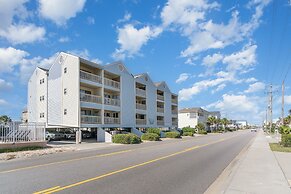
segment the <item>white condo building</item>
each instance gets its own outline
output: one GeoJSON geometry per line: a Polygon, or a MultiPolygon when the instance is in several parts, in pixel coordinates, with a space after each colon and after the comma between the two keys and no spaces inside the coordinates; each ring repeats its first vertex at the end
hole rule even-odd
{"type": "Polygon", "coordinates": [[[220,118],[221,116],[219,111],[216,111],[210,112],[199,107],[195,107],[197,108],[186,108],[179,110],[178,119],[179,117],[179,122],[178,124],[179,128],[187,127],[189,126],[193,128],[195,128],[198,123],[203,123],[205,126],[206,127],[208,117],[213,116],[216,118],[220,118]]]}
{"type": "Polygon", "coordinates": [[[105,141],[109,130],[118,129],[128,129],[138,134],[140,133],[139,129],[151,127],[166,128],[170,129],[178,127],[178,96],[172,93],[165,82],[154,83],[147,73],[134,76],[127,70],[123,63],[118,62],[102,66],[98,64],[73,55],[61,52],[48,70],[41,68],[36,68],[31,77],[28,84],[28,122],[45,122],[47,128],[76,128],[74,129],[88,128],[96,130],[98,141],[105,141]]]}

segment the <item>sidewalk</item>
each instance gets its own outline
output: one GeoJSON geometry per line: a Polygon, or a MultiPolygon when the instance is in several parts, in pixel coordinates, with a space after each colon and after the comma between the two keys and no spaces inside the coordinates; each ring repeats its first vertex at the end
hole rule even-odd
{"type": "Polygon", "coordinates": [[[290,194],[291,192],[288,182],[283,173],[281,168],[278,163],[275,156],[271,150],[270,150],[268,142],[263,132],[260,129],[253,142],[248,149],[244,152],[240,153],[236,159],[230,164],[220,176],[207,191],[206,193],[214,193],[237,194],[272,194],[276,193],[285,194],[290,194]]]}

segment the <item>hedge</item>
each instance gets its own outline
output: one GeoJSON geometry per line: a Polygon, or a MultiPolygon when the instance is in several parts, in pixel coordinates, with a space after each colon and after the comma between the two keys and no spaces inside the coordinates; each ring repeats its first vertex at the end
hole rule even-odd
{"type": "Polygon", "coordinates": [[[282,134],[281,137],[281,145],[285,147],[291,147],[291,134],[282,134]]]}
{"type": "Polygon", "coordinates": [[[147,133],[154,133],[159,135],[160,138],[160,129],[158,128],[148,128],[147,131],[147,133]]]}
{"type": "Polygon", "coordinates": [[[198,134],[202,134],[206,135],[207,133],[208,132],[204,130],[200,130],[199,132],[198,130],[198,134]]]}
{"type": "Polygon", "coordinates": [[[183,132],[182,136],[193,136],[193,132],[183,132]]]}
{"type": "Polygon", "coordinates": [[[141,139],[136,135],[131,133],[127,134],[117,134],[112,136],[112,141],[113,143],[128,144],[137,144],[141,143],[141,139]]]}
{"type": "Polygon", "coordinates": [[[180,138],[180,136],[181,138],[180,133],[176,132],[166,132],[165,135],[166,138],[180,138]]]}
{"type": "Polygon", "coordinates": [[[195,129],[190,127],[183,127],[182,129],[183,133],[188,132],[190,132],[195,133],[195,129]]]}
{"type": "Polygon", "coordinates": [[[160,136],[158,134],[154,133],[144,133],[141,137],[142,140],[153,141],[159,141],[160,140],[160,136]]]}

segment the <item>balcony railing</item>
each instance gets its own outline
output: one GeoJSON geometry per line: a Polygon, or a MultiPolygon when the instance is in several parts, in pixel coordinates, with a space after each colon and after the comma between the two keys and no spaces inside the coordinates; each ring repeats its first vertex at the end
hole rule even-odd
{"type": "Polygon", "coordinates": [[[146,90],[141,90],[143,89],[136,88],[136,95],[139,96],[146,97],[146,90]]]}
{"type": "Polygon", "coordinates": [[[120,106],[120,100],[118,99],[106,98],[105,96],[104,100],[104,104],[106,105],[119,106],[120,106]]]}
{"type": "Polygon", "coordinates": [[[171,100],[173,104],[178,104],[178,100],[177,99],[173,99],[171,100]]]}
{"type": "Polygon", "coordinates": [[[157,125],[164,125],[164,121],[162,120],[157,120],[157,125]]]}
{"type": "Polygon", "coordinates": [[[104,123],[107,124],[120,124],[120,118],[106,117],[104,119],[104,123]]]}
{"type": "Polygon", "coordinates": [[[85,102],[90,102],[95,103],[102,104],[102,98],[103,97],[89,94],[80,93],[80,101],[85,102]]]}
{"type": "Polygon", "coordinates": [[[164,108],[157,107],[157,112],[164,113],[164,108]]]}
{"type": "Polygon", "coordinates": [[[157,99],[163,101],[164,101],[164,96],[157,94],[157,99]]]}
{"type": "Polygon", "coordinates": [[[104,85],[112,87],[118,89],[120,89],[120,83],[116,81],[106,78],[104,78],[104,85]]]}
{"type": "Polygon", "coordinates": [[[176,110],[172,110],[172,114],[175,115],[179,114],[178,113],[178,111],[176,110]]]}
{"type": "Polygon", "coordinates": [[[176,121],[172,121],[172,125],[177,126],[178,126],[178,122],[176,121]]]}
{"type": "Polygon", "coordinates": [[[136,109],[145,110],[146,110],[146,104],[144,104],[136,103],[136,109]]]}
{"type": "Polygon", "coordinates": [[[101,116],[97,116],[85,115],[81,115],[81,123],[88,124],[101,124],[102,122],[101,116]]]}
{"type": "Polygon", "coordinates": [[[136,119],[136,124],[139,125],[146,125],[147,121],[146,123],[146,119],[136,119]]]}
{"type": "Polygon", "coordinates": [[[80,73],[80,78],[83,79],[87,80],[101,84],[102,84],[102,78],[101,76],[86,72],[81,70],[80,73]]]}

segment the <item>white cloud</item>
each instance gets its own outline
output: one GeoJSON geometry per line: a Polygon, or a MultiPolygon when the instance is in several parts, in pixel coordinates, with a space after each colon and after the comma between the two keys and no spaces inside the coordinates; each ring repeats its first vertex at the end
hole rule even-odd
{"type": "Polygon", "coordinates": [[[74,55],[76,55],[82,58],[92,61],[96,63],[101,64],[103,63],[100,59],[92,57],[88,50],[86,49],[82,50],[72,50],[67,52],[70,53],[74,55]]]}
{"type": "Polygon", "coordinates": [[[176,83],[181,83],[187,80],[190,76],[190,74],[186,73],[182,73],[181,75],[180,73],[178,80],[177,78],[176,83]]]}
{"type": "Polygon", "coordinates": [[[246,45],[241,51],[234,53],[225,57],[224,56],[223,63],[228,64],[227,69],[229,71],[237,71],[249,69],[251,67],[256,63],[256,53],[257,45],[246,45]]]}
{"type": "Polygon", "coordinates": [[[129,21],[131,18],[131,14],[129,13],[125,13],[124,17],[123,18],[118,20],[117,23],[121,23],[129,21]]]}
{"type": "Polygon", "coordinates": [[[132,57],[135,55],[139,54],[139,52],[142,46],[146,44],[149,40],[158,36],[162,31],[162,29],[158,27],[145,26],[141,28],[135,28],[132,24],[128,24],[119,29],[118,27],[118,43],[120,44],[120,48],[116,50],[113,54],[114,59],[123,59],[126,57],[132,57]]]}
{"type": "Polygon", "coordinates": [[[43,40],[46,32],[44,28],[42,27],[38,27],[33,24],[28,24],[26,25],[12,25],[6,30],[1,30],[0,32],[0,36],[4,37],[10,42],[13,44],[31,43],[37,41],[43,40]]]}
{"type": "Polygon", "coordinates": [[[291,105],[291,95],[285,95],[284,100],[285,104],[291,105]]]}
{"type": "Polygon", "coordinates": [[[10,82],[8,82],[0,78],[0,91],[7,90],[7,89],[11,89],[13,86],[14,85],[10,82]]]}
{"type": "Polygon", "coordinates": [[[203,64],[209,66],[211,66],[217,63],[223,59],[223,55],[220,54],[220,53],[216,53],[214,54],[211,56],[212,55],[207,55],[207,56],[203,58],[203,64]]]}
{"type": "Polygon", "coordinates": [[[213,94],[224,89],[226,86],[226,84],[223,83],[223,84],[218,85],[218,87],[210,92],[213,94]]]}
{"type": "Polygon", "coordinates": [[[261,82],[258,82],[251,84],[248,89],[243,92],[247,93],[252,93],[264,90],[265,88],[265,84],[261,82]]]}
{"type": "Polygon", "coordinates": [[[21,50],[20,50],[10,47],[6,48],[0,48],[0,62],[1,60],[0,67],[0,72],[12,72],[15,66],[19,64],[23,58],[24,58],[30,54],[25,51],[21,50]]]}
{"type": "Polygon", "coordinates": [[[87,22],[90,26],[91,25],[95,24],[95,20],[94,17],[89,17],[91,16],[87,17],[87,22]]]}
{"type": "Polygon", "coordinates": [[[66,36],[67,37],[63,37],[59,38],[59,40],[58,41],[62,43],[69,42],[70,40],[70,38],[66,36]]]}
{"type": "Polygon", "coordinates": [[[3,100],[5,99],[0,99],[0,106],[3,106],[8,104],[7,101],[3,100]]]}
{"type": "Polygon", "coordinates": [[[0,37],[7,39],[7,40],[13,44],[18,44],[35,42],[36,41],[43,40],[45,35],[45,28],[41,27],[38,27],[33,24],[29,23],[26,23],[25,20],[30,13],[31,12],[28,12],[25,6],[25,3],[29,1],[25,0],[22,0],[4,1],[5,0],[1,1],[0,12],[1,23],[0,24],[0,37]]]}
{"type": "Polygon", "coordinates": [[[246,83],[250,83],[258,81],[257,80],[257,79],[253,77],[249,78],[248,78],[244,80],[246,83]]]}
{"type": "Polygon", "coordinates": [[[76,16],[77,14],[78,13],[82,11],[85,4],[86,0],[39,0],[40,8],[39,6],[39,11],[42,17],[51,20],[57,24],[58,25],[65,25],[67,20],[76,16]]]}

